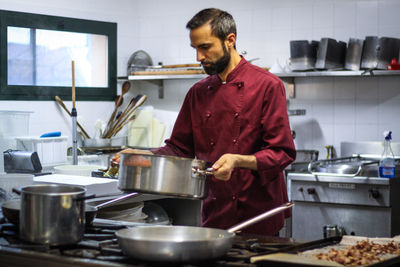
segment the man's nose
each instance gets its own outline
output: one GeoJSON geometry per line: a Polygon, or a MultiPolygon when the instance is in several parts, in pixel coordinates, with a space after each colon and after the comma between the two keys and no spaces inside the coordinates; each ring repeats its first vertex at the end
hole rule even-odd
{"type": "Polygon", "coordinates": [[[197,50],[196,52],[197,54],[197,60],[198,62],[202,62],[205,58],[205,57],[203,53],[197,50]]]}

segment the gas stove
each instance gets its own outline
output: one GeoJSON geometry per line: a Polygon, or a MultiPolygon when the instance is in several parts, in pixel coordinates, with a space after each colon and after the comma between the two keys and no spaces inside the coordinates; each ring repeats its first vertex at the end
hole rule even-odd
{"type": "MultiPolygon", "coordinates": [[[[115,225],[105,226],[90,226],[85,229],[85,233],[83,239],[77,244],[65,246],[53,246],[32,244],[20,240],[18,236],[18,229],[13,224],[3,223],[0,227],[0,266],[40,266],[41,264],[47,266],[51,265],[64,266],[113,266],[117,267],[128,266],[160,266],[160,262],[148,262],[128,257],[124,255],[118,244],[115,234],[116,231],[124,227],[115,225]]],[[[286,238],[246,235],[237,235],[232,248],[226,255],[218,259],[198,262],[173,263],[169,264],[161,263],[162,266],[242,266],[246,267],[257,266],[250,263],[250,258],[258,255],[276,252],[281,249],[285,249],[295,246],[294,240],[286,238]]]]}

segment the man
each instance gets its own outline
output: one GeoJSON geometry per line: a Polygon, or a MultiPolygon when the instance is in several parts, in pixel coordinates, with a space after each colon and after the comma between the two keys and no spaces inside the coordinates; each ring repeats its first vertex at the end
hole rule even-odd
{"type": "MultiPolygon", "coordinates": [[[[196,50],[197,58],[209,76],[195,84],[187,93],[170,138],[165,141],[165,146],[153,151],[157,154],[172,155],[200,159],[213,163],[214,175],[210,180],[208,195],[203,202],[202,213],[202,226],[226,229],[236,224],[288,201],[283,169],[295,159],[295,150],[288,122],[285,93],[283,85],[279,78],[260,68],[252,65],[239,55],[236,49],[236,25],[230,13],[217,9],[204,9],[195,15],[185,26],[190,30],[191,46],[196,50]]],[[[243,232],[268,235],[276,235],[283,226],[285,216],[291,216],[289,211],[277,215],[247,228],[243,232]]]]}

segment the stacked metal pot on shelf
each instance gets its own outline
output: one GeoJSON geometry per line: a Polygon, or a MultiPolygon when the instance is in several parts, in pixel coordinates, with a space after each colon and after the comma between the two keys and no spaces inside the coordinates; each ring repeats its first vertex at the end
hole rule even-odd
{"type": "Polygon", "coordinates": [[[384,70],[388,69],[393,59],[399,60],[400,39],[388,37],[367,36],[365,39],[350,38],[347,44],[345,42],[336,40],[331,38],[321,38],[320,41],[296,40],[290,41],[290,67],[292,71],[328,70],[374,70],[372,69],[384,70]]]}

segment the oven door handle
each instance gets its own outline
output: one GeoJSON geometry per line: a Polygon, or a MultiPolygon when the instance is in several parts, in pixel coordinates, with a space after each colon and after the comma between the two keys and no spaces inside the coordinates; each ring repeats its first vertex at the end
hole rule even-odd
{"type": "Polygon", "coordinates": [[[326,176],[345,177],[354,177],[360,174],[362,170],[363,166],[363,164],[360,165],[355,173],[349,174],[337,173],[319,172],[314,172],[313,170],[316,165],[317,165],[318,161],[311,161],[308,166],[308,170],[312,175],[317,176],[326,176]]]}

